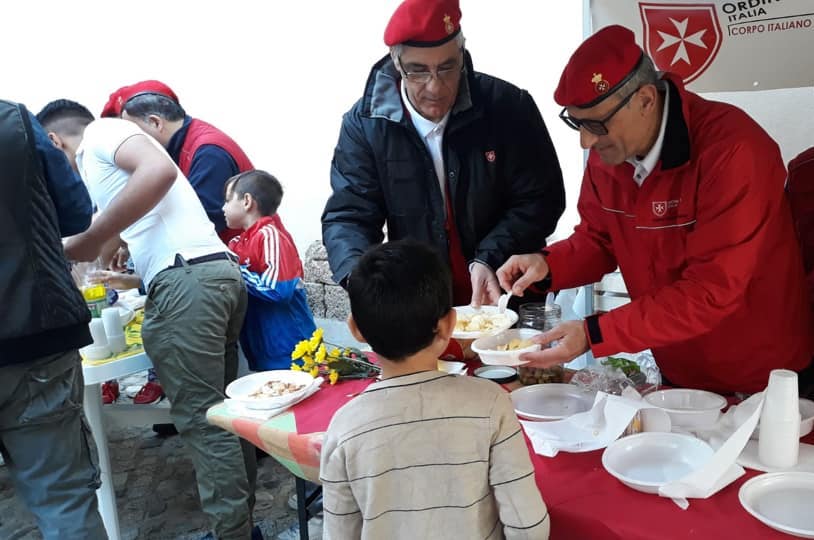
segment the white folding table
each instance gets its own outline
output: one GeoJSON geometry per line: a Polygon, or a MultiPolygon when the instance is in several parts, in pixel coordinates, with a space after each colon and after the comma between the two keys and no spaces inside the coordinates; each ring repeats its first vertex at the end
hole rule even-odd
{"type": "Polygon", "coordinates": [[[165,399],[158,405],[113,404],[102,406],[101,384],[106,381],[149,369],[154,366],[145,353],[135,355],[96,366],[83,365],[84,384],[84,411],[97,445],[101,478],[101,485],[97,492],[100,513],[110,540],[120,540],[120,533],[107,436],[105,430],[105,423],[109,422],[119,425],[148,425],[164,423],[171,423],[168,404],[165,399]]]}

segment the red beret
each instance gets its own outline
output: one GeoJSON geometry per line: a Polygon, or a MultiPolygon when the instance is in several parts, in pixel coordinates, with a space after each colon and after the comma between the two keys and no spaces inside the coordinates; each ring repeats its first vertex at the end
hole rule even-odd
{"type": "Polygon", "coordinates": [[[146,80],[127,86],[122,87],[111,94],[101,113],[101,117],[120,117],[125,103],[137,95],[150,94],[162,95],[178,103],[180,103],[176,95],[170,87],[160,81],[154,80],[146,80]]]}
{"type": "Polygon", "coordinates": [[[630,78],[643,56],[643,50],[636,44],[634,33],[624,26],[614,25],[603,28],[584,41],[572,55],[562,74],[557,88],[554,94],[554,99],[560,106],[574,106],[582,108],[593,107],[610,95],[630,78]]]}
{"type": "Polygon", "coordinates": [[[457,0],[405,0],[398,7],[393,14],[385,30],[384,41],[387,46],[393,46],[399,44],[418,47],[433,47],[441,45],[453,39],[460,31],[461,12],[457,0]]]}

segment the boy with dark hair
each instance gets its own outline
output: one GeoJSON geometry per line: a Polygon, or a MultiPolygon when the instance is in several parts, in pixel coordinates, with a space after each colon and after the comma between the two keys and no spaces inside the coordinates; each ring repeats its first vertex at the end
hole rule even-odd
{"type": "Polygon", "coordinates": [[[273,175],[261,170],[252,170],[238,174],[227,181],[223,210],[227,227],[244,231],[229,242],[229,247],[238,257],[241,270],[249,292],[249,301],[241,336],[241,343],[250,368],[255,371],[290,368],[291,353],[297,342],[308,338],[316,328],[307,302],[303,282],[303,269],[296,247],[288,234],[276,227],[274,218],[283,196],[282,185],[273,175]]]}
{"type": "Polygon", "coordinates": [[[411,240],[388,242],[366,252],[348,278],[351,313],[348,323],[355,338],[370,343],[382,363],[382,381],[372,383],[361,395],[341,408],[331,421],[322,448],[321,476],[324,492],[324,539],[490,538],[547,539],[550,525],[547,510],[536,485],[528,450],[507,393],[492,382],[464,376],[452,376],[436,370],[438,356],[444,351],[455,325],[450,272],[434,249],[411,240]]]}

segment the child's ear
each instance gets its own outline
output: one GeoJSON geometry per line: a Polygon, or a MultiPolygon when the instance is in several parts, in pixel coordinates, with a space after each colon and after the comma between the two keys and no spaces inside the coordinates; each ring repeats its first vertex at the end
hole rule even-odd
{"type": "Polygon", "coordinates": [[[449,312],[440,319],[437,324],[437,329],[436,333],[437,337],[446,341],[450,339],[455,327],[457,320],[457,313],[454,309],[450,309],[449,312]]]}
{"type": "Polygon", "coordinates": [[[250,193],[245,193],[243,196],[243,204],[244,208],[246,211],[250,211],[255,202],[252,197],[250,193]]]}
{"type": "Polygon", "coordinates": [[[361,333],[352,315],[352,314],[348,316],[347,323],[349,329],[352,335],[358,342],[363,343],[367,343],[364,337],[361,333]]]}

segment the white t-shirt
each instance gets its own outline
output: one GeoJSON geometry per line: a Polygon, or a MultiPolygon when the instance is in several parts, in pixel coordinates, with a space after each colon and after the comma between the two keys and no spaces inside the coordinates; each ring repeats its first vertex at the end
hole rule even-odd
{"type": "MultiPolygon", "coordinates": [[[[177,178],[168,192],[160,202],[134,223],[121,232],[121,238],[127,243],[137,271],[147,286],[157,273],[173,264],[177,253],[186,259],[227,251],[225,246],[218,237],[198,198],[186,177],[178,170],[177,178]]],[[[130,137],[141,135],[146,137],[171,161],[170,157],[157,141],[147,135],[135,124],[129,121],[112,118],[103,118],[90,123],[85,130],[83,140],[78,149],[76,159],[80,174],[88,189],[92,199],[100,212],[104,211],[123,188],[130,178],[130,174],[116,165],[114,160],[117,149],[130,137]]]]}

